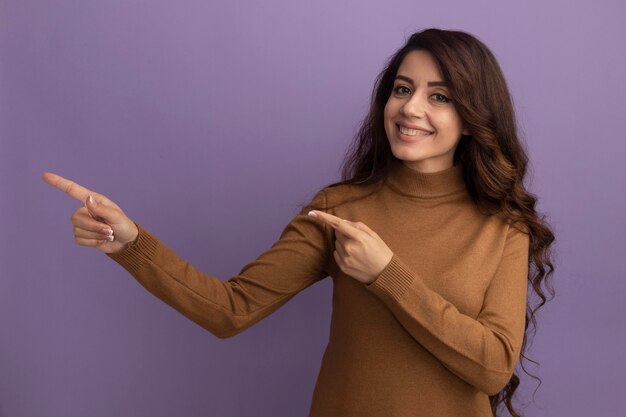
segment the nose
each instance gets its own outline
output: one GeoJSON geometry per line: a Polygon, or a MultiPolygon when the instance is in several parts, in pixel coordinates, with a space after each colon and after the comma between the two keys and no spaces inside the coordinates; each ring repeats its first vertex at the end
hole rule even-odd
{"type": "Polygon", "coordinates": [[[401,108],[401,112],[404,116],[409,117],[416,117],[421,118],[425,116],[425,112],[426,104],[421,94],[414,93],[404,104],[401,108]]]}

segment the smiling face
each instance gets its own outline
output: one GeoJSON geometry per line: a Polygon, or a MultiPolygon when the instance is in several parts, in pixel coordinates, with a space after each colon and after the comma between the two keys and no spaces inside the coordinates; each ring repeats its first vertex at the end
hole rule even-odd
{"type": "Polygon", "coordinates": [[[423,172],[437,172],[452,167],[454,153],[462,134],[468,134],[463,128],[462,121],[449,97],[448,91],[435,59],[429,52],[422,50],[415,50],[408,53],[403,60],[397,72],[392,91],[384,109],[384,125],[393,155],[410,168],[423,172]]]}

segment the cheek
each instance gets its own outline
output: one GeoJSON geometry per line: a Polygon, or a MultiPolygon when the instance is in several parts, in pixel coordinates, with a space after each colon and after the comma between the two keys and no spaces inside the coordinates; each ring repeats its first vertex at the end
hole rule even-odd
{"type": "Polygon", "coordinates": [[[463,128],[463,123],[456,109],[454,109],[450,117],[451,119],[451,124],[455,125],[455,130],[459,132],[457,133],[461,136],[463,128]]]}
{"type": "Polygon", "coordinates": [[[435,127],[440,131],[444,131],[453,136],[460,136],[462,132],[462,123],[460,119],[457,115],[452,113],[438,115],[440,116],[435,119],[435,127]]]}
{"type": "Polygon", "coordinates": [[[385,126],[392,125],[394,124],[394,120],[398,115],[403,104],[397,100],[389,99],[386,104],[383,111],[384,121],[385,126]]]}

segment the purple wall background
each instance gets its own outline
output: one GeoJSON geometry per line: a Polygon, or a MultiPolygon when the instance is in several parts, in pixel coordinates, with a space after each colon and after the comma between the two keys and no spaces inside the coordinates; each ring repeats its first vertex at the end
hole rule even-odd
{"type": "MultiPolygon", "coordinates": [[[[225,280],[271,245],[287,222],[320,187],[339,178],[339,163],[366,108],[374,78],[387,58],[412,31],[432,26],[470,31],[484,40],[497,56],[510,83],[533,164],[530,185],[558,233],[556,297],[539,315],[539,331],[528,355],[542,365],[528,367],[544,380],[526,416],[619,416],[626,407],[625,327],[626,147],[623,143],[626,63],[624,5],[619,2],[526,1],[346,2],[139,0],[82,1],[4,0],[0,2],[0,334],[0,416],[306,416],[328,333],[332,293],[330,278],[309,288],[268,318],[232,339],[219,340],[147,293],[122,269],[99,252],[74,245],[69,217],[78,204],[40,181],[42,171],[56,171],[112,198],[130,215],[198,267],[225,280]]],[[[522,402],[529,403],[537,383],[522,373],[522,402]]]]}

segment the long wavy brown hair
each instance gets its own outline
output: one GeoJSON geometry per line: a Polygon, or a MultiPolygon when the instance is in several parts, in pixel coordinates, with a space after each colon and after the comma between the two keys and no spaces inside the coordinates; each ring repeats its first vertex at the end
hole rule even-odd
{"type": "MultiPolygon", "coordinates": [[[[524,184],[528,163],[527,153],[519,137],[512,99],[500,67],[490,50],[477,38],[465,32],[436,29],[428,29],[411,35],[406,42],[388,61],[386,66],[376,80],[372,94],[370,109],[346,154],[342,168],[342,180],[326,187],[332,187],[344,184],[374,184],[373,193],[380,188],[396,158],[392,153],[384,127],[384,108],[391,93],[395,76],[405,56],[413,50],[424,50],[430,52],[437,62],[453,103],[470,134],[462,136],[454,154],[454,165],[462,164],[464,177],[470,196],[480,211],[488,215],[502,216],[529,234],[529,281],[536,297],[529,290],[526,314],[525,332],[520,355],[522,369],[541,384],[541,380],[526,370],[522,361],[526,359],[538,364],[525,355],[527,343],[536,332],[535,312],[556,294],[550,282],[554,269],[550,247],[556,239],[546,218],[535,211],[537,200],[535,195],[527,191],[524,184]],[[536,298],[538,302],[531,306],[530,298],[536,298]]],[[[503,402],[512,417],[522,417],[512,404],[512,398],[520,383],[519,376],[514,372],[507,385],[498,394],[489,397],[494,416],[498,417],[498,409],[503,402]]]]}

